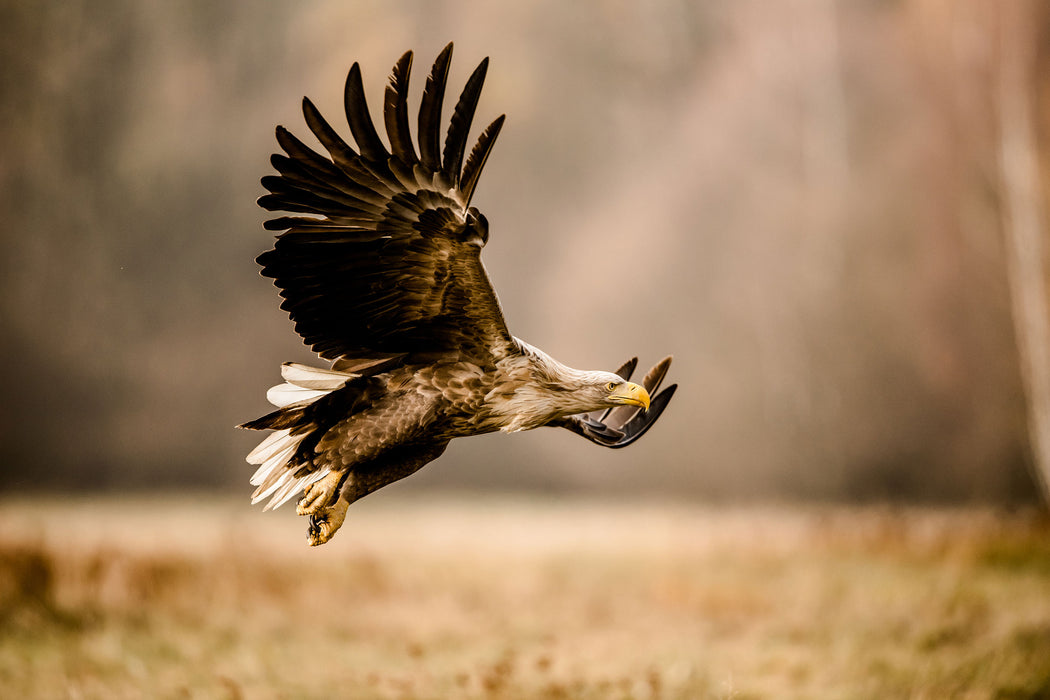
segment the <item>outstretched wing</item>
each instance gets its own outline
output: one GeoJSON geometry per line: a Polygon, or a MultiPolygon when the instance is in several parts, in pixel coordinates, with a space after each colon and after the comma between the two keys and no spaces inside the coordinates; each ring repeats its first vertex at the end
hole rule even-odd
{"type": "MultiPolygon", "coordinates": [[[[668,356],[649,370],[641,383],[653,398],[648,410],[634,406],[620,406],[590,413],[574,415],[548,424],[554,427],[564,427],[600,445],[612,448],[622,448],[636,441],[655,423],[675,393],[677,383],[656,394],[670,366],[672,358],[668,356]]],[[[632,358],[615,372],[625,380],[629,380],[637,364],[637,358],[632,358]]]]}
{"type": "Polygon", "coordinates": [[[329,359],[401,354],[430,357],[452,352],[486,361],[502,355],[514,347],[497,299],[479,258],[488,237],[487,220],[470,203],[478,178],[503,123],[502,115],[484,130],[464,164],[465,145],[487,68],[486,58],[471,75],[452,114],[443,149],[439,154],[439,124],[452,47],[450,43],[439,55],[426,82],[418,118],[418,155],[410,135],[407,96],[412,53],[407,51],[395,65],[386,92],[383,113],[390,150],[381,141],[367,108],[358,63],[352,65],[345,87],[345,109],[356,151],[330,126],[307,97],[302,103],[307,125],[329,155],[320,155],[279,125],[275,134],[286,155],[274,154],[270,161],[280,174],[261,179],[269,193],[258,201],[267,210],[296,213],[266,221],[266,229],[280,231],[273,249],[258,257],[263,275],[274,278],[296,330],[321,357],[329,359]]]}

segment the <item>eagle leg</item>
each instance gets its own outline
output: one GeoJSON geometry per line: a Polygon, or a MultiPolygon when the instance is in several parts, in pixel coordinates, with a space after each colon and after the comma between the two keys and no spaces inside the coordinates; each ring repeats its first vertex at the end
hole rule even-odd
{"type": "Polygon", "coordinates": [[[312,515],[335,504],[342,483],[348,472],[344,470],[337,471],[332,470],[326,476],[310,485],[305,489],[303,497],[297,503],[296,511],[299,516],[312,515]]]}
{"type": "Polygon", "coordinates": [[[345,519],[350,502],[340,497],[333,506],[322,509],[309,517],[308,534],[308,545],[317,546],[324,544],[332,538],[337,530],[341,527],[345,519]]]}

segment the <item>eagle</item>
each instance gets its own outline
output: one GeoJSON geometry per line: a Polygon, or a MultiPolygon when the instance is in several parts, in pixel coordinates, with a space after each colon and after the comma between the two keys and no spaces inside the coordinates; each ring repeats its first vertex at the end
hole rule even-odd
{"type": "Polygon", "coordinates": [[[309,518],[308,545],[326,544],[343,524],[350,503],[410,474],[439,457],[453,438],[503,431],[508,433],[548,426],[567,429],[603,447],[621,448],[635,441],[652,426],[672,398],[676,384],[655,395],[671,364],[670,356],[653,366],[639,384],[629,381],[638,361],[635,357],[614,372],[573,369],[511,334],[479,255],[489,236],[488,220],[471,202],[479,177],[505,120],[500,115],[482,132],[468,155],[467,140],[488,66],[488,57],[471,74],[451,114],[443,146],[439,146],[441,114],[453,46],[450,42],[438,55],[422,91],[414,142],[410,133],[408,97],[412,52],[406,52],[393,67],[382,108],[388,146],[383,143],[368,111],[358,62],[351,67],[343,90],[346,116],[356,149],[337,133],[308,98],[303,98],[304,121],[328,155],[310,148],[280,125],[275,136],[284,153],[273,154],[270,162],[278,174],[261,178],[267,193],[257,201],[265,210],[285,213],[263,224],[277,234],[273,247],[258,257],[262,275],[273,279],[297,333],[329,367],[285,363],[280,372],[285,382],[268,390],[267,398],[278,410],[238,427],[272,431],[246,458],[255,466],[253,504],[269,498],[266,509],[277,507],[302,492],[295,512],[309,518]]]}

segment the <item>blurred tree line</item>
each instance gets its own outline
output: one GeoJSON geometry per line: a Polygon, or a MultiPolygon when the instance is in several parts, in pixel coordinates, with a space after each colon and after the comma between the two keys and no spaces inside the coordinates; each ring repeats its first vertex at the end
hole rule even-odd
{"type": "Polygon", "coordinates": [[[231,427],[266,410],[264,389],[277,381],[280,361],[311,361],[251,259],[270,244],[256,205],[277,122],[306,137],[298,100],[307,93],[336,124],[348,65],[360,60],[374,115],[389,68],[405,48],[416,49],[415,88],[444,42],[455,40],[451,91],[486,54],[493,58],[477,121],[509,116],[475,200],[493,224],[485,259],[514,332],[574,366],[612,368],[636,352],[645,364],[674,351],[674,379],[684,385],[661,423],[635,448],[610,454],[559,431],[466,440],[406,485],[687,493],[707,497],[893,498],[1018,500],[1034,498],[1032,428],[1022,375],[1038,383],[1038,356],[1021,363],[1011,303],[1009,227],[1014,222],[1003,167],[1004,56],[1015,62],[1037,175],[1037,218],[1047,216],[1050,16],[1039,2],[976,0],[734,2],[538,3],[481,7],[461,1],[215,3],[106,0],[29,3],[1,0],[0,191],[6,213],[0,271],[4,413],[0,426],[0,485],[18,490],[241,485],[251,472],[242,457],[259,437],[231,427]],[[611,265],[638,259],[642,275],[629,283],[607,277],[611,265]]]}

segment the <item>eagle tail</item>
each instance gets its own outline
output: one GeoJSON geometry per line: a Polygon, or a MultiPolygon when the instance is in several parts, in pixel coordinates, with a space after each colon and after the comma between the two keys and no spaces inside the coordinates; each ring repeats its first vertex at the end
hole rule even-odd
{"type": "Polygon", "coordinates": [[[319,399],[341,388],[350,380],[360,375],[343,371],[316,368],[294,363],[285,363],[281,370],[285,383],[271,388],[267,393],[267,399],[279,409],[257,419],[245,423],[238,427],[255,430],[275,430],[245,457],[247,462],[259,466],[249,483],[258,487],[251,497],[253,504],[270,497],[266,510],[278,507],[302,490],[329,473],[328,469],[311,470],[306,456],[320,436],[317,431],[321,426],[314,421],[308,407],[319,399]]]}

